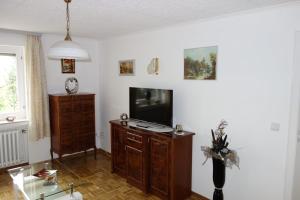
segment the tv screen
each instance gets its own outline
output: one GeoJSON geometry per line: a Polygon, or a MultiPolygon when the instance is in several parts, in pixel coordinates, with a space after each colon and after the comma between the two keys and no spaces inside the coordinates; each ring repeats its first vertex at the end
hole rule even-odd
{"type": "Polygon", "coordinates": [[[155,123],[166,125],[172,127],[173,103],[173,91],[171,90],[157,89],[141,88],[129,87],[130,105],[130,118],[155,123]]]}

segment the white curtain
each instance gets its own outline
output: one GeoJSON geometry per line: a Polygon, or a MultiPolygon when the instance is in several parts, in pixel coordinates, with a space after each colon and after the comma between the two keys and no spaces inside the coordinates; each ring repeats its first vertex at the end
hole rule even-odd
{"type": "Polygon", "coordinates": [[[48,100],[47,87],[45,72],[44,57],[41,42],[40,36],[32,35],[28,35],[27,38],[25,50],[26,70],[27,87],[28,95],[28,106],[29,128],[29,133],[31,140],[38,140],[50,136],[49,108],[48,100]]]}

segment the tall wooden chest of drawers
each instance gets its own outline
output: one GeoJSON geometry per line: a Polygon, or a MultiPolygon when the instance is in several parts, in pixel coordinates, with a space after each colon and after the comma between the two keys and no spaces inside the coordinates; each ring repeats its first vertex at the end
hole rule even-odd
{"type": "Polygon", "coordinates": [[[96,157],[95,132],[95,94],[82,93],[82,94],[71,95],[63,94],[49,94],[50,112],[51,140],[51,157],[53,160],[53,152],[58,153],[60,160],[63,154],[69,154],[82,151],[85,151],[94,147],[95,159],[96,157]]]}

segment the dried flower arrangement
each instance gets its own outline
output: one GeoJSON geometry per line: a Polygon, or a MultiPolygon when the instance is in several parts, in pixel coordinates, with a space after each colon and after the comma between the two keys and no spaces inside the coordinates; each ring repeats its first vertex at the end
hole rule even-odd
{"type": "Polygon", "coordinates": [[[223,161],[226,167],[228,167],[232,168],[233,165],[236,165],[239,169],[239,158],[236,151],[232,150],[228,148],[229,144],[229,143],[225,141],[227,140],[227,136],[225,132],[225,128],[229,125],[228,124],[225,120],[221,120],[216,130],[215,131],[211,129],[212,139],[212,147],[204,146],[200,147],[206,157],[206,159],[203,164],[205,164],[209,157],[210,158],[214,158],[219,159],[223,161]]]}

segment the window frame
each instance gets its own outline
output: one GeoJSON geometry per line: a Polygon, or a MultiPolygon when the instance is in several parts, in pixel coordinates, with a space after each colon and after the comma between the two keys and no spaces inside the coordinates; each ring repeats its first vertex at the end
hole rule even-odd
{"type": "Polygon", "coordinates": [[[16,85],[17,89],[16,91],[20,109],[16,112],[2,113],[0,113],[0,122],[5,121],[8,116],[15,116],[17,121],[23,120],[27,120],[26,101],[27,101],[26,94],[26,78],[25,80],[26,75],[24,59],[24,47],[22,46],[0,45],[0,54],[11,54],[16,55],[16,59],[17,61],[16,65],[17,71],[16,85]]]}

